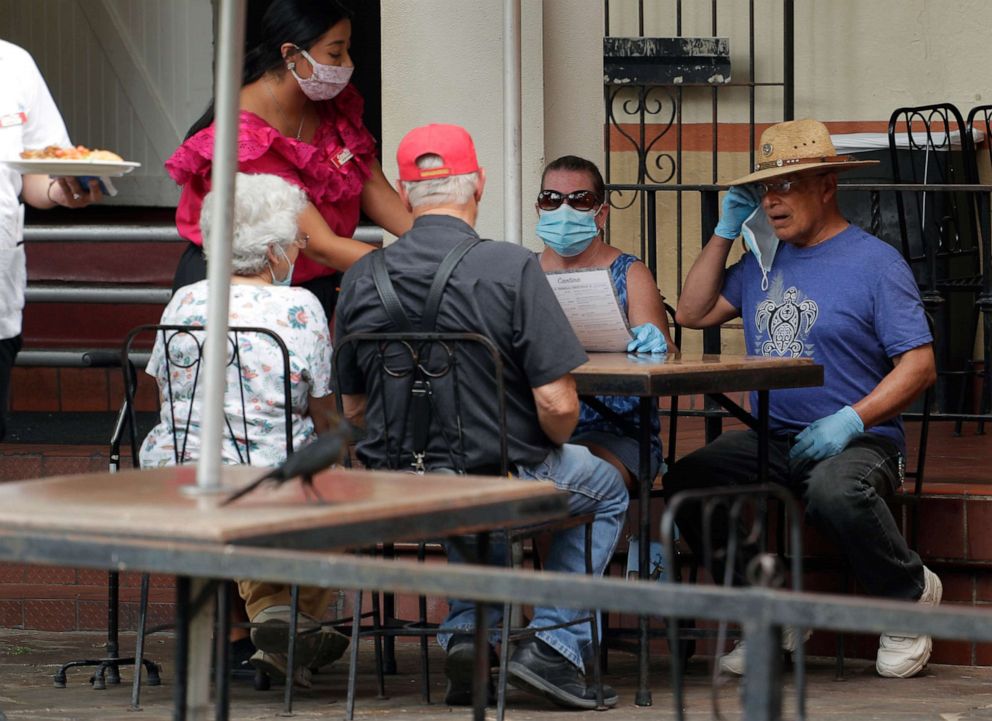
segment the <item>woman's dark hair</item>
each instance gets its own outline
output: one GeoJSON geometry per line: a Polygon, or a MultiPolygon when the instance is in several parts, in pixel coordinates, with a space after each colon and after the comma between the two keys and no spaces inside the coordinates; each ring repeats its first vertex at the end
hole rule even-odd
{"type": "Polygon", "coordinates": [[[600,203],[605,202],[605,184],[601,173],[595,163],[580,157],[572,155],[567,155],[558,158],[547,165],[542,173],[541,188],[543,189],[546,176],[549,172],[556,171],[586,172],[591,176],[593,183],[592,190],[600,203]]]}
{"type": "MultiPolygon", "coordinates": [[[[291,43],[303,49],[310,48],[318,38],[343,19],[351,19],[351,12],[335,0],[271,0],[262,17],[260,28],[247,29],[248,46],[244,57],[242,87],[256,81],[269,71],[283,66],[284,61],[279,48],[285,43],[291,43]]],[[[212,99],[205,112],[187,131],[186,139],[213,123],[214,118],[214,102],[212,99]]]]}

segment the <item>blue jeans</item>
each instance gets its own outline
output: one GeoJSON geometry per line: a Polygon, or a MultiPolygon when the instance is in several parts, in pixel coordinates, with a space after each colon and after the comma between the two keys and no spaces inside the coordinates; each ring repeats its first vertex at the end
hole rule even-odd
{"type": "MultiPolygon", "coordinates": [[[[611,465],[596,457],[585,447],[567,444],[552,451],[541,463],[528,467],[517,467],[517,474],[522,479],[551,482],[559,489],[568,493],[568,505],[571,515],[594,514],[592,526],[592,568],[594,575],[602,575],[613,554],[623,526],[628,502],[628,495],[619,473],[611,465]]],[[[544,568],[551,571],[585,574],[585,530],[583,525],[555,532],[544,568]]],[[[551,646],[577,667],[583,669],[583,655],[591,640],[589,624],[580,623],[573,626],[537,632],[536,636],[551,646]]],[[[589,611],[569,608],[539,607],[534,609],[530,628],[559,625],[587,615],[589,611]]],[[[475,625],[475,603],[470,601],[451,599],[443,627],[470,631],[475,625]]],[[[496,628],[502,617],[502,606],[486,606],[490,628],[496,628]]],[[[489,561],[494,565],[505,561],[506,547],[495,547],[489,561]]],[[[461,556],[447,543],[449,563],[463,562],[461,556]]],[[[438,634],[438,642],[446,650],[451,638],[451,633],[438,634]]],[[[491,637],[493,644],[499,639],[495,630],[491,637]]]]}

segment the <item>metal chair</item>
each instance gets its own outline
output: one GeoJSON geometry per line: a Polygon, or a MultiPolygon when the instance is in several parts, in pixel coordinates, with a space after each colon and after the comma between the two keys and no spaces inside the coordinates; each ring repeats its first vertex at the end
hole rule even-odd
{"type": "MultiPolygon", "coordinates": [[[[935,346],[941,388],[938,393],[939,407],[945,409],[950,406],[951,382],[958,384],[957,411],[947,414],[954,418],[962,414],[968,382],[978,372],[972,362],[953,357],[950,329],[950,317],[962,318],[968,327],[977,326],[977,318],[964,320],[966,314],[985,310],[986,323],[992,327],[988,310],[992,312],[992,286],[987,278],[990,253],[986,218],[979,222],[980,194],[961,192],[909,191],[910,201],[907,208],[906,192],[895,193],[902,253],[914,271],[921,288],[924,307],[933,315],[944,342],[935,346]],[[966,305],[970,295],[975,301],[966,305]]],[[[921,106],[898,108],[890,116],[888,133],[894,183],[916,183],[977,184],[980,180],[971,130],[980,112],[972,111],[967,125],[958,109],[949,102],[921,106]]],[[[973,334],[968,342],[964,340],[958,345],[970,349],[974,343],[973,334]]],[[[955,418],[955,432],[961,434],[962,418],[955,418]]],[[[990,392],[986,386],[982,395],[988,400],[990,392]]]]}
{"type": "MultiPolygon", "coordinates": [[[[120,573],[112,570],[108,575],[107,624],[107,652],[103,658],[73,660],[61,665],[53,676],[53,685],[57,688],[65,688],[67,684],[67,670],[74,668],[96,666],[90,682],[94,690],[104,690],[108,684],[115,685],[120,684],[120,665],[134,665],[136,670],[143,665],[147,672],[149,685],[160,685],[160,667],[152,661],[144,658],[141,646],[143,638],[138,639],[139,647],[133,657],[119,657],[119,601],[120,573]]],[[[114,474],[120,470],[120,448],[128,415],[127,402],[118,411],[110,440],[109,471],[114,474]]],[[[83,355],[87,367],[96,368],[121,367],[121,355],[112,351],[92,351],[83,355]]],[[[149,576],[143,573],[141,580],[139,608],[143,616],[147,607],[149,588],[149,576]]],[[[132,697],[132,705],[136,707],[137,701],[132,697]]]]}
{"type": "MultiPolygon", "coordinates": [[[[983,416],[978,423],[978,433],[984,433],[986,419],[992,416],[992,269],[992,210],[990,210],[990,197],[988,193],[978,194],[979,227],[982,244],[982,270],[981,290],[976,301],[976,307],[982,316],[984,344],[982,350],[983,367],[981,373],[982,381],[981,400],[978,411],[983,416]]],[[[974,145],[976,132],[984,134],[986,153],[988,160],[987,170],[992,174],[992,105],[975,106],[968,114],[967,123],[968,133],[974,145]]]]}
{"type": "MultiPolygon", "coordinates": [[[[674,532],[676,516],[698,506],[701,520],[703,549],[701,559],[705,567],[723,569],[713,581],[729,588],[735,579],[746,578],[751,584],[769,587],[785,587],[787,580],[793,591],[802,591],[802,557],[801,510],[790,492],[781,486],[756,484],[682,491],[671,498],[661,520],[661,534],[667,566],[675,564],[674,532]],[[782,534],[788,526],[790,547],[796,551],[788,559],[766,552],[772,535],[770,502],[777,502],[783,511],[777,531],[782,534]],[[742,552],[744,545],[760,551],[746,564],[742,552]],[[716,538],[715,527],[726,527],[727,539],[716,538]]],[[[672,656],[670,667],[675,718],[680,721],[684,718],[683,685],[685,669],[681,659],[680,628],[676,618],[668,621],[669,646],[672,656]]],[[[716,634],[717,653],[712,662],[712,686],[711,703],[714,718],[721,718],[718,689],[725,683],[720,671],[719,657],[730,634],[726,622],[721,621],[716,634]]],[[[806,680],[804,643],[800,642],[793,655],[797,718],[805,719],[806,680]]],[[[801,639],[804,629],[795,631],[801,639]]],[[[707,632],[696,637],[713,635],[707,632]]]]}
{"type": "MultiPolygon", "coordinates": [[[[340,363],[346,354],[362,372],[367,400],[365,429],[384,450],[385,461],[380,467],[417,473],[437,471],[507,475],[510,471],[501,352],[491,340],[476,333],[353,333],[338,341],[332,361],[336,389],[340,387],[340,363]],[[463,430],[471,420],[461,399],[468,394],[484,405],[484,412],[496,417],[499,431],[492,444],[498,447],[498,463],[486,468],[469,468],[463,430]],[[491,395],[484,388],[468,387],[459,370],[468,363],[487,368],[493,376],[491,395]],[[385,401],[386,397],[399,400],[398,407],[392,412],[385,401]]],[[[405,636],[420,637],[421,689],[425,702],[430,702],[427,636],[454,629],[438,628],[427,623],[425,598],[421,597],[419,619],[408,623],[387,616],[378,626],[378,614],[374,612],[372,629],[363,632],[375,638],[405,636]]],[[[511,629],[515,606],[504,604],[497,692],[497,719],[503,720],[510,643],[533,633],[534,629],[511,629]]],[[[351,668],[349,676],[346,718],[353,718],[359,637],[363,634],[358,620],[362,604],[362,591],[355,594],[351,668]]],[[[507,547],[507,566],[522,556],[520,543],[538,533],[561,526],[550,524],[534,528],[505,529],[496,536],[507,547]]],[[[599,665],[597,614],[593,613],[572,623],[589,623],[592,630],[594,683],[602,706],[602,688],[599,665]]],[[[566,522],[586,524],[586,571],[591,573],[591,518],[579,517],[566,522]]],[[[383,687],[383,668],[377,647],[377,676],[381,694],[383,687]]],[[[418,559],[423,560],[425,554],[423,542],[418,547],[418,559]]],[[[339,410],[343,414],[341,393],[336,394],[339,410]]]]}
{"type": "MultiPolygon", "coordinates": [[[[157,339],[163,345],[163,360],[170,383],[165,389],[160,389],[160,403],[167,408],[172,432],[174,464],[182,465],[195,460],[190,454],[188,441],[196,434],[192,411],[183,416],[180,405],[192,410],[201,385],[200,381],[205,327],[151,324],[136,327],[127,334],[122,346],[121,357],[129,359],[136,353],[136,347],[157,339]],[[187,389],[189,398],[179,398],[180,389],[171,383],[174,373],[193,379],[187,389]]],[[[225,438],[231,441],[240,464],[251,465],[251,443],[244,385],[238,381],[242,373],[242,355],[252,342],[270,342],[282,358],[282,380],[286,457],[293,453],[293,422],[289,351],[281,337],[267,327],[231,326],[229,330],[228,393],[235,387],[240,413],[225,414],[225,438]]],[[[124,424],[128,430],[133,466],[138,467],[140,443],[135,400],[139,376],[130,360],[123,364],[125,398],[118,420],[118,433],[124,424]]],[[[146,629],[148,574],[143,574],[136,649],[136,668],[142,662],[145,634],[170,628],[172,624],[146,629]]],[[[136,672],[132,694],[132,709],[140,708],[140,674],[136,672]]],[[[288,712],[292,704],[292,672],[287,674],[285,704],[288,712]]],[[[255,679],[256,689],[268,688],[268,679],[258,672],[255,679]]],[[[295,617],[297,592],[295,586],[292,590],[293,612],[295,617]]]]}

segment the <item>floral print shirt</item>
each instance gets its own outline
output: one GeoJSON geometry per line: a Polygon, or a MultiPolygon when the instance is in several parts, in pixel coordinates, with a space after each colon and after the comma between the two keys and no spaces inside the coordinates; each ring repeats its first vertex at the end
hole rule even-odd
{"type": "MultiPolygon", "coordinates": [[[[301,448],[315,438],[313,422],[306,414],[310,398],[322,398],[331,392],[331,345],[325,313],[314,294],[302,288],[232,283],[230,289],[229,325],[263,327],[277,333],[289,350],[293,449],[301,448]]],[[[222,456],[224,464],[246,464],[269,467],[279,465],[286,457],[285,400],[281,351],[267,335],[238,333],[237,363],[231,362],[235,336],[231,333],[229,343],[222,456]]],[[[146,438],[140,450],[141,467],[155,467],[195,461],[200,455],[199,431],[203,412],[204,365],[196,363],[205,335],[204,331],[182,332],[158,333],[146,372],[156,378],[162,400],[160,420],[146,438]]],[[[177,290],[161,317],[162,325],[202,326],[206,323],[207,284],[205,280],[177,290]]]]}

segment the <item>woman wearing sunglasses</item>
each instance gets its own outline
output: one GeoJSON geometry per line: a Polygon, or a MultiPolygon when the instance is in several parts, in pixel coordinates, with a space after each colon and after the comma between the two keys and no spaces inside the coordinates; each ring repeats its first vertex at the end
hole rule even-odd
{"type": "MultiPolygon", "coordinates": [[[[634,336],[627,349],[630,353],[664,353],[677,350],[672,340],[662,299],[655,281],[647,267],[634,256],[607,245],[603,239],[603,230],[609,212],[602,175],[594,163],[576,156],[564,156],[549,164],[544,171],[536,206],[539,216],[536,232],[546,246],[539,259],[544,272],[608,267],[622,309],[626,314],[634,336]]],[[[581,407],[579,423],[570,442],[587,446],[592,452],[618,468],[629,490],[633,486],[639,464],[639,443],[636,435],[630,435],[584,403],[581,407]]],[[[638,427],[638,398],[623,396],[606,396],[598,398],[627,421],[633,431],[638,427]]],[[[658,419],[656,414],[652,420],[651,476],[655,476],[661,470],[662,456],[658,419]]]]}

